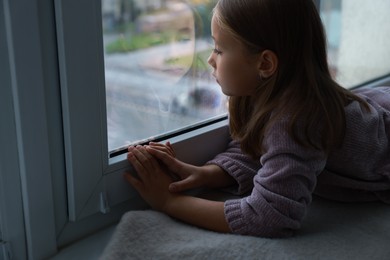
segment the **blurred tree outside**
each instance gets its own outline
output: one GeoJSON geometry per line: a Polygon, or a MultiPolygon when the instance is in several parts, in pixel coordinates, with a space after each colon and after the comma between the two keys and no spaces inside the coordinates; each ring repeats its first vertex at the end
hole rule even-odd
{"type": "Polygon", "coordinates": [[[185,35],[189,31],[194,29],[192,24],[195,23],[195,38],[201,38],[210,37],[211,32],[210,27],[212,10],[216,3],[216,0],[191,0],[187,1],[169,0],[161,0],[153,5],[145,1],[143,6],[139,6],[137,0],[106,0],[106,5],[110,4],[112,9],[117,11],[105,15],[103,9],[103,18],[108,17],[110,22],[106,24],[104,30],[106,34],[117,35],[116,39],[106,45],[106,53],[127,52],[158,45],[166,43],[166,38],[170,35],[173,30],[179,31],[177,40],[185,40],[191,37],[185,35]],[[186,11],[169,7],[179,3],[187,5],[187,13],[186,11]],[[112,7],[115,3],[117,7],[112,7]]]}

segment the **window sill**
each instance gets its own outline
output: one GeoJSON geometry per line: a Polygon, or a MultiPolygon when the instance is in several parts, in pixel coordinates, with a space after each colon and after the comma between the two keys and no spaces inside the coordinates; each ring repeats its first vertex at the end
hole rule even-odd
{"type": "Polygon", "coordinates": [[[52,260],[64,260],[73,259],[94,260],[99,259],[115,230],[116,225],[113,225],[96,233],[74,243],[60,250],[54,257],[50,258],[52,260]]]}

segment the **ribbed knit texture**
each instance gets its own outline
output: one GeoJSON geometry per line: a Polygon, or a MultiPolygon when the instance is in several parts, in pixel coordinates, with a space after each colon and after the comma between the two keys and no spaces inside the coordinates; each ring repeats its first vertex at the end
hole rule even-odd
{"type": "Polygon", "coordinates": [[[237,194],[252,193],[241,199],[229,200],[225,202],[225,216],[233,233],[267,237],[280,237],[292,235],[294,230],[299,229],[303,220],[314,193],[327,198],[343,201],[366,201],[381,200],[390,204],[390,88],[360,89],[358,94],[367,101],[370,107],[370,112],[365,111],[356,101],[345,107],[346,117],[346,134],[342,147],[332,152],[327,157],[324,152],[313,149],[304,148],[290,138],[286,131],[288,122],[282,119],[270,129],[264,140],[265,153],[261,156],[259,161],[255,162],[242,153],[237,142],[232,141],[226,152],[218,155],[208,163],[218,165],[230,174],[238,182],[237,194]]]}

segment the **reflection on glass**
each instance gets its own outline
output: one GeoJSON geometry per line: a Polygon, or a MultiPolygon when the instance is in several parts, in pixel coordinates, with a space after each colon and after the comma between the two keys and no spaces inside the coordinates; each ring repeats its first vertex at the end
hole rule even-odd
{"type": "MultiPolygon", "coordinates": [[[[110,151],[123,146],[190,126],[222,114],[226,113],[226,100],[210,73],[207,58],[211,51],[210,26],[211,11],[217,0],[102,0],[107,108],[108,144],[110,151]]],[[[322,0],[320,9],[321,17],[327,33],[329,62],[333,76],[343,86],[349,88],[389,73],[390,69],[390,60],[387,55],[390,44],[390,16],[386,13],[390,8],[390,1],[374,0],[322,0]]]]}
{"type": "Polygon", "coordinates": [[[110,151],[123,146],[192,125],[213,117],[224,114],[226,110],[225,98],[212,77],[207,62],[207,58],[211,51],[210,38],[210,13],[216,1],[206,0],[182,1],[168,0],[102,0],[103,28],[105,59],[105,70],[107,105],[108,147],[110,151]]]}

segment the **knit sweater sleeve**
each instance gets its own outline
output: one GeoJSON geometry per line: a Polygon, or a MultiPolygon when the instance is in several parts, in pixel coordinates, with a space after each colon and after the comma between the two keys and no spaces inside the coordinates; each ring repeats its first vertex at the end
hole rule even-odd
{"type": "Polygon", "coordinates": [[[253,160],[250,156],[246,155],[241,151],[239,143],[236,141],[229,141],[228,147],[226,151],[222,153],[217,155],[215,158],[205,164],[214,164],[219,166],[235,179],[238,185],[237,185],[223,189],[237,195],[242,195],[247,193],[251,191],[253,187],[253,178],[256,174],[260,167],[260,163],[259,160],[253,160]]]}
{"type": "Polygon", "coordinates": [[[238,234],[259,236],[266,237],[283,237],[292,235],[293,231],[299,229],[312,198],[312,193],[316,184],[317,175],[324,169],[326,161],[325,154],[321,151],[314,149],[305,148],[300,145],[290,138],[286,130],[286,122],[276,124],[269,132],[264,141],[265,149],[266,152],[261,156],[260,161],[262,166],[254,177],[253,182],[254,186],[250,195],[241,199],[229,200],[225,202],[224,210],[226,219],[232,232],[238,234]]]}

